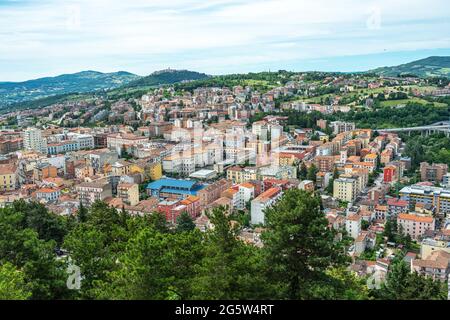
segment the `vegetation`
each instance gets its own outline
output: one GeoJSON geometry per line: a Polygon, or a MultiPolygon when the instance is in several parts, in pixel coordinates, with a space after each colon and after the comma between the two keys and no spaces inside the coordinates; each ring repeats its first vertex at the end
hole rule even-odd
{"type": "Polygon", "coordinates": [[[428,136],[423,136],[403,137],[406,139],[406,143],[405,154],[410,157],[411,157],[411,161],[413,170],[417,169],[420,165],[421,162],[425,161],[431,163],[444,163],[450,166],[450,138],[445,136],[445,134],[435,134],[428,136]]]}
{"type": "MultiPolygon", "coordinates": [[[[302,190],[290,189],[277,204],[266,212],[267,225],[262,237],[264,244],[262,248],[247,244],[237,237],[242,226],[232,222],[233,216],[227,216],[225,208],[216,208],[207,214],[214,228],[204,233],[193,227],[192,220],[187,214],[179,216],[177,228],[168,227],[164,216],[156,213],[145,217],[128,215],[124,210],[119,211],[101,202],[96,203],[88,209],[81,207],[76,217],[59,217],[47,211],[40,203],[15,202],[11,207],[0,209],[0,299],[367,299],[373,297],[390,299],[399,297],[414,298],[413,292],[407,294],[389,281],[382,293],[371,293],[363,280],[347,270],[349,262],[344,249],[346,244],[336,241],[336,231],[328,228],[328,223],[321,209],[320,198],[302,190]],[[81,288],[77,290],[68,290],[67,285],[69,265],[79,266],[81,273],[81,288]]],[[[416,275],[406,277],[414,293],[421,290],[434,299],[442,298],[439,289],[441,285],[416,275]]]]}

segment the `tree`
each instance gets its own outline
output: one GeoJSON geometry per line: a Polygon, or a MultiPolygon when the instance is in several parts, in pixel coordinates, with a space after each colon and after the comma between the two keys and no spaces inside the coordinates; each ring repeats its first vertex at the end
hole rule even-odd
{"type": "Polygon", "coordinates": [[[66,286],[67,273],[65,272],[66,266],[65,262],[56,259],[55,248],[58,246],[56,240],[49,240],[41,239],[39,233],[34,228],[38,229],[41,233],[41,237],[47,237],[51,234],[58,238],[59,233],[54,231],[51,223],[40,223],[43,222],[48,222],[46,215],[43,220],[39,220],[34,213],[30,213],[33,218],[30,222],[25,219],[28,215],[21,211],[17,212],[14,203],[11,207],[0,209],[0,263],[5,263],[9,262],[23,272],[24,278],[28,289],[32,294],[31,299],[68,299],[71,295],[66,286]],[[35,227],[31,228],[27,225],[35,227]]]}
{"type": "Polygon", "coordinates": [[[315,297],[314,289],[316,281],[325,281],[328,277],[326,270],[331,267],[337,267],[344,266],[347,261],[343,248],[340,243],[334,242],[336,232],[328,227],[328,222],[320,208],[320,198],[302,190],[296,189],[289,189],[278,203],[266,210],[266,224],[267,229],[262,236],[264,247],[266,263],[271,268],[270,278],[278,284],[280,288],[281,297],[287,297],[291,299],[306,299],[315,297]]]}
{"type": "Polygon", "coordinates": [[[300,166],[300,168],[298,174],[298,175],[301,180],[305,180],[307,176],[308,170],[305,163],[303,161],[300,166]]]}
{"type": "Polygon", "coordinates": [[[331,268],[326,271],[327,276],[326,281],[319,281],[313,286],[314,295],[317,299],[338,300],[366,300],[370,299],[369,292],[365,279],[342,267],[338,267],[336,268],[331,268]]]}
{"type": "Polygon", "coordinates": [[[176,227],[177,232],[181,232],[190,231],[194,230],[196,226],[191,216],[186,212],[182,212],[178,218],[177,219],[177,229],[176,227]]]}
{"type": "Polygon", "coordinates": [[[396,219],[387,219],[384,229],[384,236],[387,237],[389,242],[395,242],[396,240],[397,228],[397,223],[396,219]]]}
{"type": "Polygon", "coordinates": [[[78,220],[80,222],[86,222],[87,218],[88,211],[87,210],[84,206],[82,202],[80,200],[79,207],[77,214],[78,220]]]}
{"type": "Polygon", "coordinates": [[[204,257],[201,262],[196,271],[196,276],[192,281],[194,288],[194,299],[265,299],[273,297],[274,292],[271,289],[264,276],[265,267],[262,262],[261,251],[256,247],[247,245],[237,238],[238,227],[231,225],[230,218],[226,216],[226,210],[222,206],[214,209],[207,215],[214,227],[205,234],[204,257]]]}
{"type": "Polygon", "coordinates": [[[27,286],[25,280],[25,276],[23,271],[17,270],[12,264],[7,262],[0,266],[0,300],[25,300],[31,297],[31,292],[27,286]]]}
{"type": "Polygon", "coordinates": [[[307,177],[305,177],[309,180],[316,182],[317,177],[316,176],[318,172],[318,168],[313,164],[308,168],[307,173],[307,177]]]}
{"type": "Polygon", "coordinates": [[[391,300],[443,300],[447,298],[446,288],[445,284],[420,275],[415,272],[411,273],[407,265],[402,260],[394,261],[391,266],[385,282],[379,291],[375,291],[374,295],[382,299],[391,300]]]}
{"type": "Polygon", "coordinates": [[[197,230],[190,232],[177,233],[173,234],[159,232],[150,226],[139,231],[129,242],[125,250],[116,260],[117,268],[107,274],[106,279],[95,282],[94,294],[96,298],[103,299],[190,299],[192,295],[192,280],[195,275],[197,262],[201,260],[202,256],[201,232],[197,230]]]}

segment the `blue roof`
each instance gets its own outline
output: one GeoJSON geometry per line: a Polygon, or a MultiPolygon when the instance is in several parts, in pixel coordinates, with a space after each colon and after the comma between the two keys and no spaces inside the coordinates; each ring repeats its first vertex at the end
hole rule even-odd
{"type": "Polygon", "coordinates": [[[170,179],[164,178],[166,179],[162,179],[149,183],[146,188],[149,189],[153,189],[170,188],[174,188],[191,189],[196,185],[197,181],[189,180],[184,180],[170,179]]]}
{"type": "Polygon", "coordinates": [[[163,188],[159,191],[162,193],[180,194],[185,195],[196,195],[198,191],[199,190],[191,190],[175,189],[167,188],[163,188]]]}

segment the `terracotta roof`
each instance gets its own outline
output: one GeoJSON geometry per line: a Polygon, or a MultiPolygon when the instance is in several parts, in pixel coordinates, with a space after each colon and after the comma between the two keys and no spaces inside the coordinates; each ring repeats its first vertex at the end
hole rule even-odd
{"type": "Polygon", "coordinates": [[[412,214],[404,214],[402,213],[398,215],[398,219],[405,220],[413,221],[417,222],[432,223],[434,219],[433,218],[433,217],[424,216],[420,216],[412,214]]]}

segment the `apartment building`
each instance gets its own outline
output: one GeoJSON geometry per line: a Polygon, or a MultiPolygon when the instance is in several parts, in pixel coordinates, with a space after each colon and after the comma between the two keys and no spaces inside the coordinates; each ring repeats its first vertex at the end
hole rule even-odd
{"type": "Polygon", "coordinates": [[[213,202],[221,197],[222,192],[231,187],[232,186],[232,182],[226,179],[221,179],[209,185],[208,185],[203,189],[198,192],[197,195],[200,199],[200,205],[203,209],[204,208],[213,202]]]}
{"type": "Polygon", "coordinates": [[[450,253],[442,250],[438,250],[433,252],[428,256],[421,259],[412,260],[411,265],[412,269],[421,275],[425,276],[430,277],[434,280],[438,280],[443,282],[447,281],[448,277],[450,273],[450,253]]]}
{"type": "Polygon", "coordinates": [[[341,133],[355,130],[355,123],[346,122],[340,121],[332,121],[334,122],[330,122],[330,126],[333,131],[333,134],[339,134],[341,133]]]}
{"type": "Polygon", "coordinates": [[[361,232],[361,223],[362,219],[360,215],[356,214],[352,214],[348,216],[347,216],[345,220],[345,227],[348,234],[350,236],[354,239],[357,239],[361,232]]]}
{"type": "Polygon", "coordinates": [[[431,216],[421,215],[413,213],[410,214],[402,213],[397,216],[397,221],[398,225],[403,231],[403,233],[409,235],[413,239],[417,239],[421,237],[428,230],[435,230],[435,219],[431,216]]]}
{"type": "Polygon", "coordinates": [[[47,202],[57,201],[61,194],[59,189],[47,188],[41,188],[36,191],[36,199],[41,200],[43,200],[47,202]]]}
{"type": "Polygon", "coordinates": [[[42,136],[42,131],[36,128],[27,128],[24,132],[24,136],[23,140],[24,148],[27,150],[31,150],[39,152],[46,153],[47,151],[47,145],[46,141],[42,136]]]}
{"type": "Polygon", "coordinates": [[[352,202],[355,200],[358,194],[358,180],[354,178],[349,178],[341,177],[333,181],[333,197],[334,197],[343,201],[352,202]]]}
{"type": "Polygon", "coordinates": [[[271,188],[267,190],[251,201],[251,223],[255,225],[258,224],[265,224],[265,210],[271,206],[275,203],[281,198],[282,194],[282,189],[278,187],[274,187],[276,188],[271,188]]]}
{"type": "Polygon", "coordinates": [[[233,184],[239,184],[247,182],[251,180],[257,180],[258,176],[258,172],[257,168],[251,168],[249,167],[243,168],[239,166],[233,166],[235,167],[228,168],[226,172],[227,174],[227,180],[229,180],[233,182],[233,184]]]}
{"type": "Polygon", "coordinates": [[[96,201],[100,201],[104,200],[109,197],[112,197],[112,188],[111,184],[104,179],[92,182],[85,182],[75,186],[79,196],[79,199],[83,205],[87,207],[92,205],[96,201]]]}
{"type": "Polygon", "coordinates": [[[125,133],[116,133],[112,134],[107,135],[107,148],[114,150],[119,154],[121,153],[123,149],[127,146],[136,146],[142,144],[143,144],[149,141],[147,137],[143,136],[138,136],[133,134],[125,133]]]}
{"type": "Polygon", "coordinates": [[[428,182],[438,183],[443,181],[443,177],[448,173],[448,166],[449,165],[440,163],[441,164],[431,164],[431,165],[426,162],[422,162],[421,164],[420,162],[420,167],[421,181],[430,181],[428,182]]]}
{"type": "Polygon", "coordinates": [[[17,167],[11,164],[3,164],[1,165],[0,166],[0,191],[11,191],[16,190],[18,181],[17,180],[17,167]]]}
{"type": "Polygon", "coordinates": [[[450,213],[450,188],[446,188],[426,186],[417,184],[415,185],[407,186],[400,190],[399,193],[401,199],[407,201],[410,207],[414,207],[416,203],[427,204],[431,205],[435,207],[437,213],[450,213]]]}
{"type": "Polygon", "coordinates": [[[139,202],[139,186],[138,184],[130,183],[124,183],[122,182],[118,184],[117,189],[117,198],[120,198],[123,202],[124,203],[128,205],[133,206],[137,205],[139,202]]]}

